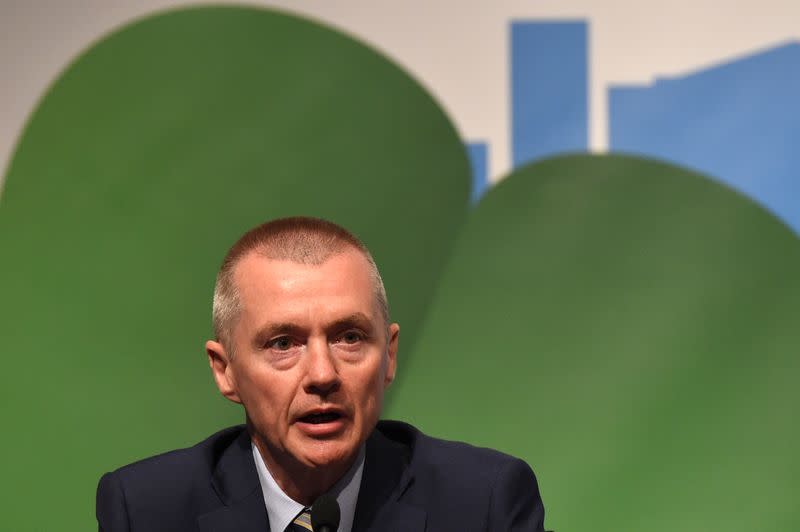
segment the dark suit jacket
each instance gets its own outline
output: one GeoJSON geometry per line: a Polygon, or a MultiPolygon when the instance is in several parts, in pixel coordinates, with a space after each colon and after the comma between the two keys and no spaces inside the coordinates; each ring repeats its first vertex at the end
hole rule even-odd
{"type": "MultiPolygon", "coordinates": [[[[428,532],[467,531],[500,532],[510,531],[543,532],[544,510],[534,474],[525,462],[498,452],[431,438],[404,423],[381,421],[367,442],[365,464],[355,515],[354,532],[428,532]]],[[[242,425],[224,430],[191,448],[170,452],[126,466],[101,478],[97,493],[97,518],[102,532],[261,532],[269,530],[268,519],[252,455],[250,435],[242,425]]]]}

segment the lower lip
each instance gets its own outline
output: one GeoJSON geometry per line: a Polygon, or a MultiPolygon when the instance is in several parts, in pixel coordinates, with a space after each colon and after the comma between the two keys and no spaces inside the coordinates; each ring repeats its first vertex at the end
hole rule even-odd
{"type": "Polygon", "coordinates": [[[336,435],[342,431],[345,425],[345,418],[341,417],[335,420],[323,423],[309,423],[301,421],[296,421],[296,426],[305,434],[312,437],[327,437],[336,435]]]}

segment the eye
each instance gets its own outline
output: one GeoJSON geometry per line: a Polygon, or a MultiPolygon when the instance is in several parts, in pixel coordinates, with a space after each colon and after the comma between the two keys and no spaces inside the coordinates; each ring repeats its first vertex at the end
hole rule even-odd
{"type": "Polygon", "coordinates": [[[294,346],[294,342],[291,337],[287,336],[276,337],[272,339],[267,343],[266,347],[272,349],[279,351],[285,351],[290,349],[294,346]]]}
{"type": "Polygon", "coordinates": [[[343,343],[348,344],[355,344],[359,342],[364,339],[363,334],[357,331],[348,331],[342,334],[340,338],[343,343]]]}

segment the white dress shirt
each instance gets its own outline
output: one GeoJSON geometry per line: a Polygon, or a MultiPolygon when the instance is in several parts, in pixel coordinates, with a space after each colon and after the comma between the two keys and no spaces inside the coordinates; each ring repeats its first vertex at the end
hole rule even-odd
{"type": "MultiPolygon", "coordinates": [[[[286,528],[306,506],[295,501],[283,492],[269,471],[255,444],[251,444],[254,459],[268,516],[270,532],[284,532],[286,528]]],[[[335,497],[339,505],[341,514],[340,522],[337,532],[352,532],[355,511],[362,477],[366,446],[362,445],[352,467],[327,493],[335,497]]]]}

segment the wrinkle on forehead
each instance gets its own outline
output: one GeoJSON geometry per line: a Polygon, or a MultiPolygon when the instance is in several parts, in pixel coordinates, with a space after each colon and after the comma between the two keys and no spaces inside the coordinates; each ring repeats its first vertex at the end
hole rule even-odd
{"type": "MultiPolygon", "coordinates": [[[[264,292],[264,283],[272,283],[271,296],[278,296],[282,293],[294,293],[307,289],[312,290],[315,284],[322,291],[327,284],[350,285],[353,290],[359,290],[358,286],[363,282],[373,295],[374,304],[370,306],[369,315],[381,317],[385,325],[389,325],[388,312],[382,283],[373,262],[359,250],[346,244],[339,252],[325,253],[326,259],[318,263],[295,261],[283,254],[277,254],[272,258],[261,252],[254,250],[242,257],[232,273],[235,287],[240,303],[243,307],[246,301],[258,304],[258,299],[268,296],[264,292]],[[338,262],[341,266],[332,270],[326,268],[333,261],[338,262]],[[344,267],[348,262],[350,267],[344,267]]],[[[321,259],[323,254],[316,254],[314,258],[321,259]]],[[[246,310],[240,306],[239,312],[246,310]]]]}
{"type": "Polygon", "coordinates": [[[334,255],[320,265],[302,264],[287,260],[269,259],[257,254],[252,254],[244,258],[239,264],[235,273],[235,280],[242,302],[257,303],[259,298],[270,297],[280,297],[284,294],[304,295],[313,296],[315,291],[320,291],[320,298],[329,295],[342,297],[365,290],[374,293],[374,286],[369,263],[356,249],[351,252],[345,252],[334,255]]]}

